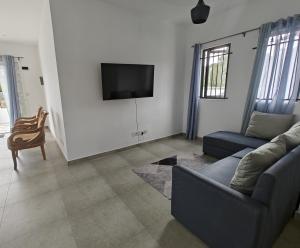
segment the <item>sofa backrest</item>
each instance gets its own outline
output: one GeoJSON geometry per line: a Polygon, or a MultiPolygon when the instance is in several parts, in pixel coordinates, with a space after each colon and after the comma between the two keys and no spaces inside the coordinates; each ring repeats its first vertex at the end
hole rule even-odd
{"type": "Polygon", "coordinates": [[[300,146],[298,146],[283,157],[261,175],[256,185],[252,195],[252,198],[267,206],[269,210],[268,223],[268,228],[269,236],[275,238],[280,233],[282,228],[288,221],[294,212],[300,192],[300,146]]]}

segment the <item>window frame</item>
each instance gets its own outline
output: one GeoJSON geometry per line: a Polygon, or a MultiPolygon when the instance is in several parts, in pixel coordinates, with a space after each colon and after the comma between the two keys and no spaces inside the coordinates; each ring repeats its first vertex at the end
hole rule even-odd
{"type": "MultiPolygon", "coordinates": [[[[201,73],[200,92],[200,99],[228,99],[227,94],[227,88],[229,69],[229,63],[231,51],[231,43],[227,43],[225,44],[216,46],[205,49],[203,49],[202,53],[202,57],[199,59],[202,59],[201,68],[201,73]],[[205,60],[205,53],[223,47],[228,47],[228,51],[225,55],[229,56],[228,57],[227,64],[227,68],[225,81],[225,85],[224,96],[207,96],[209,71],[209,66],[206,65],[205,60]],[[205,83],[205,85],[203,88],[203,83],[205,83]],[[204,74],[205,74],[205,78],[204,79],[204,74]]],[[[209,57],[210,56],[206,57],[209,58],[209,57]]]]}

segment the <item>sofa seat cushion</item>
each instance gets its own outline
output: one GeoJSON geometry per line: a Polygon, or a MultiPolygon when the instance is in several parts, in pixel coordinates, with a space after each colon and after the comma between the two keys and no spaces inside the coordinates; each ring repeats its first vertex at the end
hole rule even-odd
{"type": "Polygon", "coordinates": [[[203,168],[195,169],[195,171],[196,171],[207,177],[216,181],[226,186],[230,186],[230,184],[231,180],[235,173],[235,172],[240,160],[239,158],[231,157],[231,156],[224,159],[218,161],[208,166],[203,168]]]}
{"type": "Polygon", "coordinates": [[[254,150],[253,148],[246,148],[232,155],[232,157],[238,158],[241,159],[246,156],[246,155],[254,150]]]}
{"type": "Polygon", "coordinates": [[[218,158],[223,158],[231,155],[246,148],[253,148],[255,149],[270,141],[251,137],[247,137],[239,133],[233,132],[224,131],[220,131],[204,136],[203,139],[203,152],[213,156],[215,156],[218,158]]]}

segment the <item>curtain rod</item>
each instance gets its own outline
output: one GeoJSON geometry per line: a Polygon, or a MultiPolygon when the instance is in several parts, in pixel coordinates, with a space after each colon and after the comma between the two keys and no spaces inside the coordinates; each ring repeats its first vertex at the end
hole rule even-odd
{"type": "MultiPolygon", "coordinates": [[[[17,60],[24,59],[24,57],[16,56],[11,56],[15,59],[19,59],[17,60]]],[[[2,56],[1,54],[0,57],[2,56]]]]}
{"type": "MultiPolygon", "coordinates": [[[[251,29],[241,32],[230,35],[229,35],[219,38],[209,41],[201,43],[198,43],[202,45],[210,43],[221,40],[232,37],[240,35],[243,35],[245,37],[247,33],[255,31],[260,29],[260,27],[251,29]]],[[[193,47],[196,45],[191,46],[193,47]]]]}

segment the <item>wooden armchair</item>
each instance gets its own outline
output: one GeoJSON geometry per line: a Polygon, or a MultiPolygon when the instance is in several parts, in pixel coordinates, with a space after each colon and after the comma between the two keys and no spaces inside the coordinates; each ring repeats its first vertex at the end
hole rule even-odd
{"type": "Polygon", "coordinates": [[[8,149],[10,149],[12,153],[13,163],[14,161],[14,169],[17,170],[17,163],[18,151],[21,150],[28,149],[36,147],[40,147],[43,157],[44,160],[46,160],[46,156],[44,147],[45,141],[45,127],[44,129],[46,119],[48,114],[46,111],[42,111],[39,118],[36,129],[28,130],[22,130],[13,132],[10,136],[7,141],[8,149]]]}
{"type": "Polygon", "coordinates": [[[43,108],[41,107],[39,107],[37,115],[32,117],[24,117],[18,118],[15,122],[13,129],[12,127],[12,132],[24,130],[32,130],[37,128],[37,123],[38,125],[39,118],[41,118],[41,115],[43,111],[43,108]]]}

